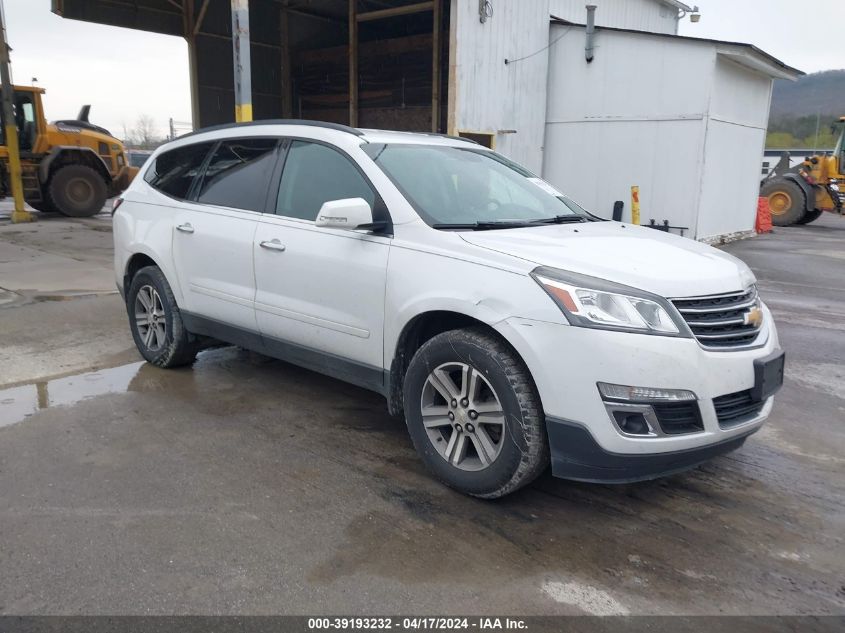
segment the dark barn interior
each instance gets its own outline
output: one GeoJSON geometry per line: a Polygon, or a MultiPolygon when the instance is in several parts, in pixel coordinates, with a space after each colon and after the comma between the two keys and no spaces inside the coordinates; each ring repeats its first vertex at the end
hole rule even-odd
{"type": "MultiPolygon", "coordinates": [[[[302,118],[371,127],[415,131],[446,131],[448,77],[450,0],[249,0],[251,74],[253,119],[302,118]]],[[[194,126],[198,128],[234,120],[232,33],[230,1],[224,0],[53,0],[53,11],[63,17],[184,37],[189,48],[194,126]]]]}

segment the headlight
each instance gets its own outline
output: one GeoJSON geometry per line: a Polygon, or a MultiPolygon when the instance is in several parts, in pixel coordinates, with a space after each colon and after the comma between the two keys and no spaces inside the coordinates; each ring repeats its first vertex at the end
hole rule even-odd
{"type": "Polygon", "coordinates": [[[637,332],[670,336],[690,336],[687,327],[665,299],[633,288],[584,275],[542,267],[532,271],[532,276],[558,305],[571,325],[594,328],[637,332]]]}

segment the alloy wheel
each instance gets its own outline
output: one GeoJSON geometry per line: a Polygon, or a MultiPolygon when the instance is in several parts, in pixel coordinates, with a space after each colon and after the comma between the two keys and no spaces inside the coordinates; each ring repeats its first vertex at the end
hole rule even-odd
{"type": "Polygon", "coordinates": [[[166,322],[164,308],[160,297],[156,289],[150,285],[144,285],[139,290],[135,299],[135,322],[138,333],[145,346],[151,351],[157,351],[164,346],[166,339],[166,322]]]}
{"type": "Polygon", "coordinates": [[[430,372],[422,390],[421,403],[422,419],[428,438],[440,456],[454,467],[467,471],[481,471],[492,465],[500,455],[506,433],[505,415],[499,397],[482,373],[468,364],[457,362],[442,364],[430,372]]]}

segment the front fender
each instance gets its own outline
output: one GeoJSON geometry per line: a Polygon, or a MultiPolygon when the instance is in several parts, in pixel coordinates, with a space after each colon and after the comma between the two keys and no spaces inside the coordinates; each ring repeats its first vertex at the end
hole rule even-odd
{"type": "Polygon", "coordinates": [[[783,176],[783,178],[794,182],[801,188],[805,195],[805,211],[813,211],[815,207],[816,194],[814,186],[809,183],[798,173],[788,173],[783,176]]]}

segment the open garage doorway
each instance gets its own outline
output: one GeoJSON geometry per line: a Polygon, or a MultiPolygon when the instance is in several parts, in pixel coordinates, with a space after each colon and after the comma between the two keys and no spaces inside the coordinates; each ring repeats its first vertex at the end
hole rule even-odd
{"type": "Polygon", "coordinates": [[[446,122],[449,46],[449,0],[432,0],[425,2],[410,0],[291,0],[283,11],[281,40],[286,43],[282,48],[283,87],[283,116],[340,123],[361,127],[414,131],[445,131],[446,122]]]}
{"type": "MultiPolygon", "coordinates": [[[[455,42],[449,37],[455,0],[248,0],[253,118],[257,119],[300,118],[361,126],[413,131],[446,131],[450,59],[454,58],[455,42]]],[[[184,37],[188,44],[193,123],[198,128],[234,121],[234,90],[231,4],[222,0],[135,0],[128,2],[109,0],[51,0],[52,12],[66,18],[184,37]]]]}

